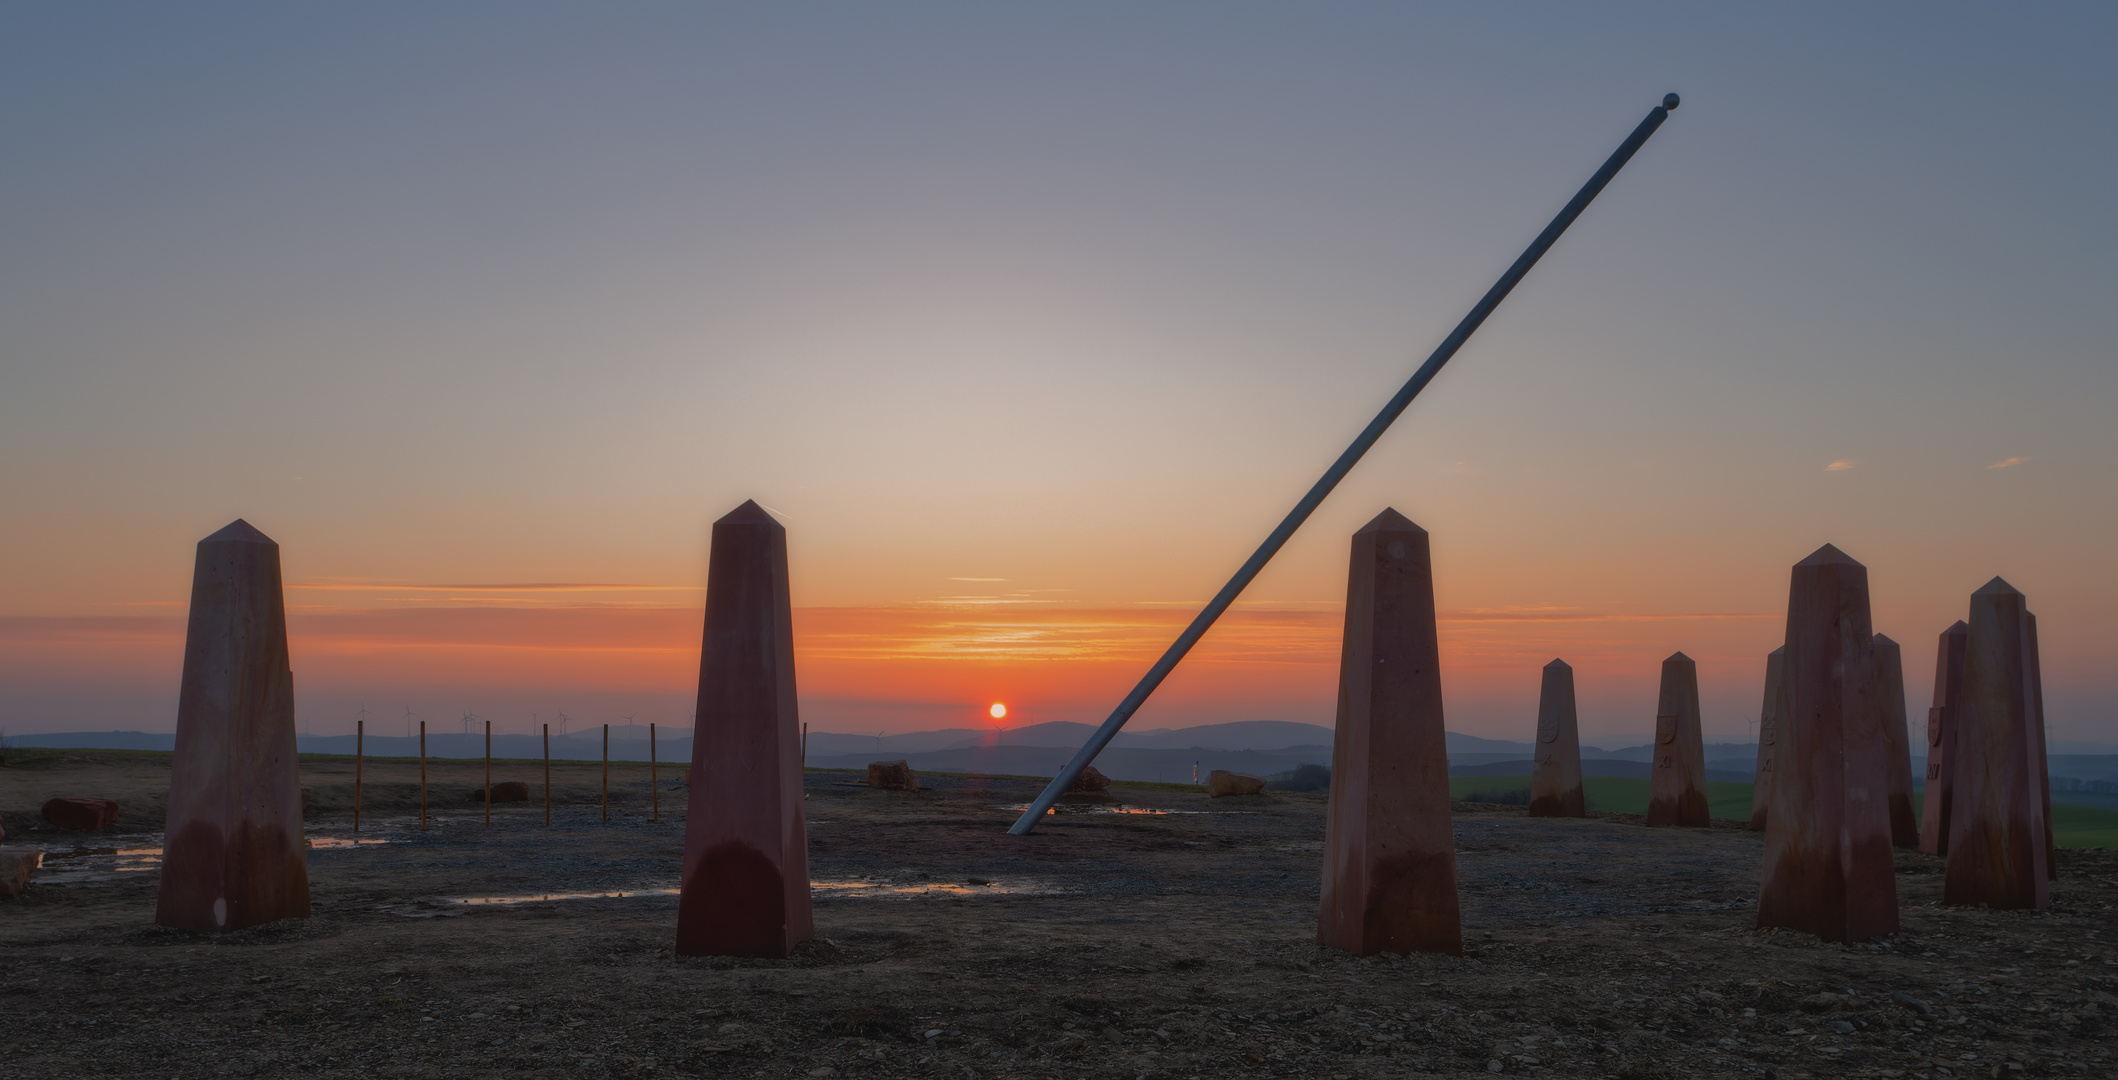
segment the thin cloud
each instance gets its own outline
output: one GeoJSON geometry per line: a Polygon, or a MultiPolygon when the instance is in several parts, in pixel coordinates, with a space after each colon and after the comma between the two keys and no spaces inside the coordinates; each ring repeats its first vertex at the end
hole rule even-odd
{"type": "Polygon", "coordinates": [[[2025,455],[2006,458],[1987,466],[1987,470],[1996,470],[2005,469],[2031,461],[2031,456],[2025,455]]]}
{"type": "Polygon", "coordinates": [[[950,577],[945,580],[963,582],[992,583],[1004,582],[1010,579],[993,577],[950,577]]]}
{"type": "Polygon", "coordinates": [[[1833,461],[1825,466],[1825,471],[1833,471],[1831,472],[1851,470],[1855,467],[1855,462],[1850,459],[1839,459],[1833,461]]]}

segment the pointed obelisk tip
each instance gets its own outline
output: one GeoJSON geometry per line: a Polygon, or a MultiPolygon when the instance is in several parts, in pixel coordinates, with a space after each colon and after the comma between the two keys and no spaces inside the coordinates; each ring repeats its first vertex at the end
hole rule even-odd
{"type": "Polygon", "coordinates": [[[719,520],[714,524],[779,524],[773,517],[753,500],[747,500],[719,520]]]}
{"type": "Polygon", "coordinates": [[[1785,647],[1783,646],[1773,650],[1768,656],[1784,656],[1785,651],[1785,647]]]}
{"type": "Polygon", "coordinates": [[[1555,669],[1560,669],[1571,670],[1570,666],[1561,659],[1556,658],[1545,666],[1546,670],[1555,669]]]}
{"type": "Polygon", "coordinates": [[[1666,110],[1675,110],[1680,104],[1680,96],[1674,92],[1666,93],[1662,101],[1662,107],[1666,110]]]}
{"type": "Polygon", "coordinates": [[[1991,595],[2022,595],[2019,591],[2000,577],[1997,576],[1973,594],[1978,596],[1991,595]]]}
{"type": "Polygon", "coordinates": [[[1665,660],[1664,663],[1693,663],[1692,659],[1680,651],[1674,653],[1665,660]]]}
{"type": "Polygon", "coordinates": [[[1409,531],[1424,534],[1425,530],[1392,508],[1386,508],[1356,532],[1356,534],[1383,531],[1400,532],[1409,531]]]}
{"type": "Polygon", "coordinates": [[[1875,633],[1872,639],[1875,643],[1895,646],[1897,644],[1893,639],[1882,633],[1875,633]]]}
{"type": "Polygon", "coordinates": [[[1862,565],[1831,544],[1827,543],[1796,565],[1799,566],[1811,566],[1837,564],[1856,566],[1862,565]]]}
{"type": "Polygon", "coordinates": [[[1944,632],[1949,634],[1968,633],[1968,625],[1964,620],[1958,619],[1944,632]]]}
{"type": "Polygon", "coordinates": [[[248,543],[273,545],[277,543],[243,519],[239,518],[203,540],[200,543],[248,543]]]}

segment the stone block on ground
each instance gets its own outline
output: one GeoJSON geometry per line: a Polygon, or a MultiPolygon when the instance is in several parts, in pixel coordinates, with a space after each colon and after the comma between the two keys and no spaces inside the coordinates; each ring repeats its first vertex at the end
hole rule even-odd
{"type": "Polygon", "coordinates": [[[119,814],[119,804],[109,798],[72,796],[53,798],[44,803],[42,809],[42,818],[55,827],[75,831],[97,831],[115,824],[119,814]]]}
{"type": "Polygon", "coordinates": [[[1581,767],[1573,671],[1563,660],[1555,659],[1543,668],[1535,758],[1528,812],[1530,816],[1584,817],[1586,813],[1581,767]]]}
{"type": "Polygon", "coordinates": [[[239,519],[198,543],[190,601],[156,917],[160,924],[201,932],[226,931],[310,914],[292,689],[278,544],[239,519]]]}
{"type": "Polygon", "coordinates": [[[42,851],[38,848],[26,846],[0,846],[0,897],[15,898],[22,896],[27,888],[33,873],[41,864],[42,851]]]}
{"type": "MultiPolygon", "coordinates": [[[[503,781],[491,785],[490,796],[492,803],[528,802],[531,798],[531,789],[525,781],[503,781]]],[[[482,802],[486,795],[485,789],[473,789],[470,793],[470,800],[475,803],[482,802]]]]}
{"type": "Polygon", "coordinates": [[[679,954],[782,959],[814,933],[804,814],[801,748],[785,528],[752,501],[713,523],[675,949],[679,954]]]}
{"type": "Polygon", "coordinates": [[[1427,531],[1389,509],[1353,534],[1317,937],[1319,944],[1357,954],[1431,952],[1461,955],[1463,950],[1452,824],[1430,547],[1427,531]]]}
{"type": "Polygon", "coordinates": [[[1792,568],[1781,686],[1774,712],[1777,720],[1774,778],[1766,829],[1757,926],[1794,928],[1832,941],[1853,942],[1894,933],[1899,924],[1889,804],[1889,747],[1884,663],[1874,648],[1867,569],[1828,543],[1792,568]]]}
{"type": "Polygon", "coordinates": [[[868,785],[871,789],[915,792],[921,789],[915,772],[906,760],[871,762],[868,766],[868,785]]]}
{"type": "Polygon", "coordinates": [[[1679,651],[1663,661],[1657,713],[1647,825],[1708,827],[1709,819],[1696,662],[1679,651]]]}
{"type": "Polygon", "coordinates": [[[1267,781],[1262,777],[1223,770],[1214,770],[1209,774],[1207,788],[1210,797],[1252,795],[1264,792],[1267,781]]]}

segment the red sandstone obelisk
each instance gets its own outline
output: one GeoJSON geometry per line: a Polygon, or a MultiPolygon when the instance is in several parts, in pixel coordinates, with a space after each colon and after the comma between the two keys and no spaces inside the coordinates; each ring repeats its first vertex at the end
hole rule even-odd
{"type": "Polygon", "coordinates": [[[1907,707],[1901,649],[1893,639],[1877,632],[1872,638],[1882,696],[1883,735],[1886,741],[1888,772],[1888,804],[1893,845],[1902,848],[1917,848],[1919,841],[1919,823],[1913,804],[1907,707]]]}
{"type": "Polygon", "coordinates": [[[678,954],[782,958],[813,932],[805,827],[785,528],[753,502],[747,501],[713,525],[678,921],[678,954]]]}
{"type": "Polygon", "coordinates": [[[1784,648],[1773,650],[1767,659],[1763,699],[1759,716],[1757,760],[1755,770],[1752,814],[1749,827],[1754,831],[1763,831],[1767,824],[1772,779],[1776,724],[1775,708],[1783,675],[1784,648]]]}
{"type": "Polygon", "coordinates": [[[1650,799],[1647,824],[1651,826],[1709,826],[1709,821],[1696,663],[1680,651],[1663,661],[1651,771],[1650,799]]]}
{"type": "Polygon", "coordinates": [[[1584,817],[1586,812],[1581,772],[1577,717],[1572,668],[1562,660],[1556,658],[1543,668],[1534,769],[1528,813],[1532,816],[1584,817]]]}
{"type": "Polygon", "coordinates": [[[2050,866],[2043,764],[2044,740],[2034,625],[2022,594],[1998,577],[1972,595],[1964,663],[1962,700],[1947,768],[1953,777],[1944,902],[1950,904],[1987,904],[1992,907],[2040,909],[2048,907],[2050,866]]]}
{"type": "Polygon", "coordinates": [[[1766,833],[1758,925],[1794,928],[1836,941],[1858,941],[1896,931],[1898,921],[1889,805],[1889,761],[1882,673],[1873,640],[1866,568],[1828,544],[1793,567],[1777,718],[1775,769],[1766,833]]]}
{"type": "Polygon", "coordinates": [[[1318,935],[1319,943],[1359,954],[1433,952],[1461,955],[1462,949],[1428,533],[1393,510],[1386,510],[1353,535],[1318,935]]]}
{"type": "Polygon", "coordinates": [[[194,931],[224,931],[311,914],[296,753],[296,730],[278,545],[240,518],[198,543],[189,612],[156,917],[157,923],[194,931]]]}
{"type": "Polygon", "coordinates": [[[1926,729],[1927,752],[1921,821],[1920,850],[1932,855],[1947,856],[1950,820],[1953,809],[1951,769],[1957,719],[1961,709],[1963,671],[1969,625],[1959,619],[1939,637],[1933,696],[1926,729]]]}

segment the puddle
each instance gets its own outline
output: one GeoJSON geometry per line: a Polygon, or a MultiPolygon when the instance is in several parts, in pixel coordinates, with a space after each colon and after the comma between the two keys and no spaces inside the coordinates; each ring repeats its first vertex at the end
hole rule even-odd
{"type": "Polygon", "coordinates": [[[351,837],[309,837],[306,842],[309,849],[316,850],[346,849],[386,844],[391,842],[389,838],[351,837]]]}
{"type": "MultiPolygon", "coordinates": [[[[1049,815],[1096,814],[1140,816],[1199,815],[1218,814],[1253,814],[1257,811],[1185,809],[1165,809],[1127,806],[1122,805],[1066,804],[1054,804],[1048,811],[1049,815]]],[[[1018,815],[1029,811],[1028,804],[1014,805],[996,805],[991,808],[1018,815]]]]}
{"type": "MultiPolygon", "coordinates": [[[[36,871],[35,881],[48,883],[87,882],[113,880],[124,875],[158,871],[164,850],[158,843],[159,835],[113,838],[113,843],[102,846],[76,845],[69,849],[47,849],[42,852],[41,867],[36,871]]],[[[364,848],[389,843],[387,838],[318,837],[306,838],[306,848],[316,850],[364,848]]]]}
{"type": "Polygon", "coordinates": [[[811,880],[812,896],[818,901],[864,899],[911,899],[923,897],[958,897],[1000,895],[1052,895],[1061,890],[1041,883],[1011,885],[979,879],[968,879],[961,881],[929,881],[910,883],[883,880],[842,879],[838,880],[811,880]]]}
{"type": "MultiPolygon", "coordinates": [[[[923,897],[957,897],[999,895],[1056,895],[1064,890],[1043,883],[1009,884],[970,878],[959,882],[926,882],[908,883],[884,880],[838,879],[834,880],[811,880],[812,896],[817,901],[876,899],[915,899],[923,897]]],[[[430,898],[386,906],[380,910],[415,918],[440,917],[464,913],[465,909],[582,900],[678,896],[680,888],[665,887],[595,892],[541,893],[500,896],[430,898]]]]}
{"type": "Polygon", "coordinates": [[[446,903],[472,907],[516,905],[520,904],[576,900],[645,897],[676,895],[680,893],[679,888],[652,888],[648,889],[601,892],[551,893],[488,897],[446,898],[446,903]]]}
{"type": "Polygon", "coordinates": [[[83,882],[115,879],[120,875],[150,872],[158,869],[163,849],[159,846],[147,846],[138,839],[107,846],[92,847],[79,844],[68,850],[45,850],[33,880],[39,883],[83,882]]]}

